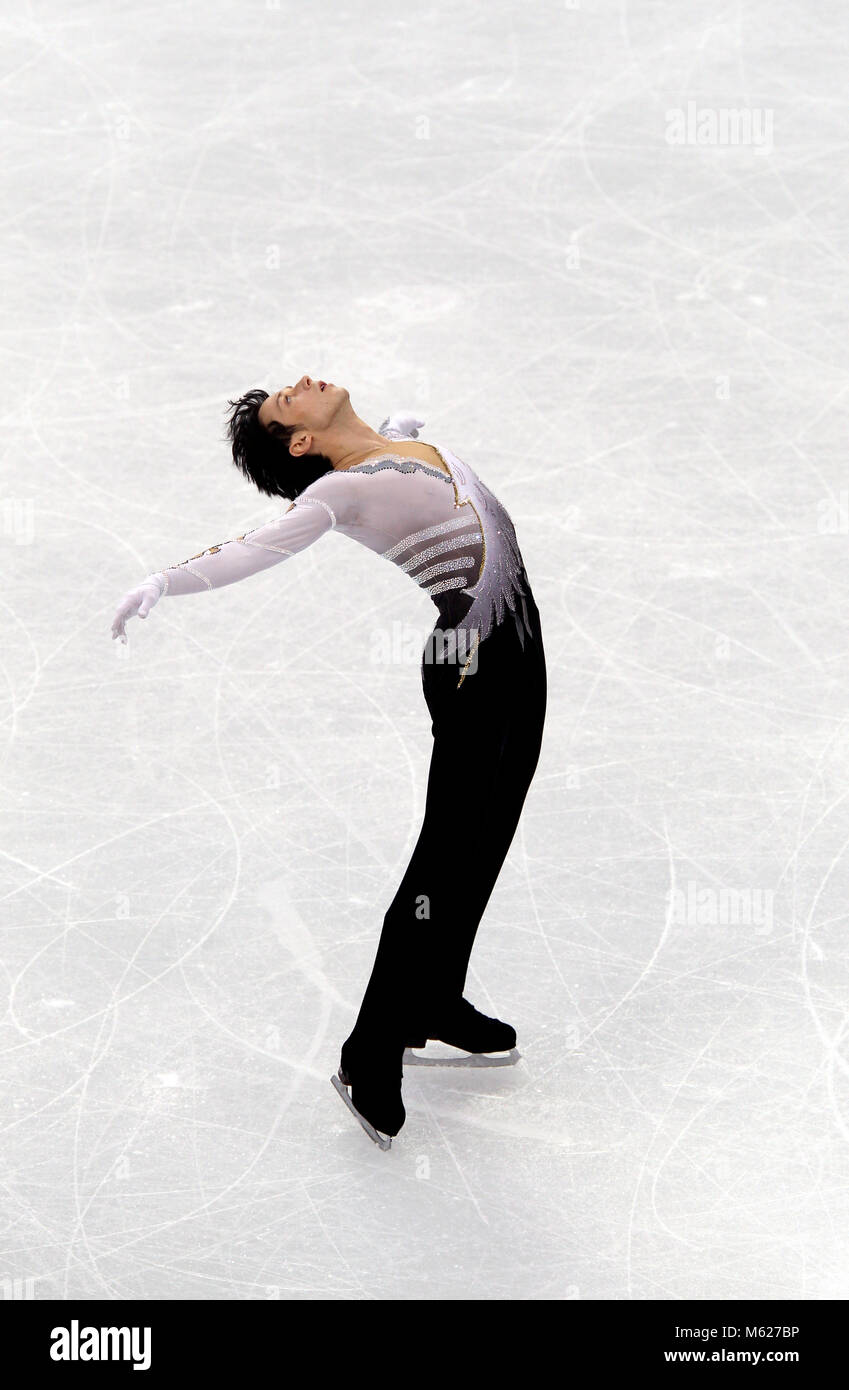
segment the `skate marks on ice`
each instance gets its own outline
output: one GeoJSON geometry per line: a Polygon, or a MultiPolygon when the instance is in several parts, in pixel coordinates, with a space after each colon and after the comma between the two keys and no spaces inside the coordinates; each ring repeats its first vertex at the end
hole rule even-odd
{"type": "Polygon", "coordinates": [[[302,975],[303,979],[313,985],[324,998],[349,1010],[352,1002],[340,993],[325,972],[321,949],[310,929],[293,900],[287,876],[283,875],[264,883],[257,894],[258,905],[268,914],[270,924],[281,944],[292,959],[286,971],[302,975]]]}

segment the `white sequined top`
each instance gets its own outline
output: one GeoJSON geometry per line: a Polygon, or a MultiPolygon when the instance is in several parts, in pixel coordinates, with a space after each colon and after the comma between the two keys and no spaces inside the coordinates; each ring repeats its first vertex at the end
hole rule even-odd
{"type": "MultiPolygon", "coordinates": [[[[212,547],[155,575],[164,594],[178,595],[221,587],[276,564],[308,547],[331,528],[343,533],[398,566],[429,594],[442,612],[447,595],[466,597],[461,606],[463,627],[477,632],[480,642],[511,612],[521,639],[531,632],[525,601],[528,585],[512,522],[503,507],[469,467],[447,448],[432,444],[448,470],[447,474],[423,460],[390,452],[348,469],[330,471],[306,488],[280,517],[240,536],[212,547]]],[[[423,422],[404,414],[389,417],[378,430],[387,440],[415,439],[423,422]]],[[[457,603],[449,604],[456,623],[457,603]]]]}

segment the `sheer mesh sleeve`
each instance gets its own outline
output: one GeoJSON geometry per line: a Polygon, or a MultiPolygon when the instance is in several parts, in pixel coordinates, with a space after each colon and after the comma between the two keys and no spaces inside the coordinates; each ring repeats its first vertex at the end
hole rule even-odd
{"type": "Polygon", "coordinates": [[[307,548],[335,524],[335,517],[329,505],[316,499],[302,498],[280,517],[231,540],[214,545],[185,561],[151,575],[158,581],[162,594],[179,595],[219,588],[271,567],[307,548]]]}

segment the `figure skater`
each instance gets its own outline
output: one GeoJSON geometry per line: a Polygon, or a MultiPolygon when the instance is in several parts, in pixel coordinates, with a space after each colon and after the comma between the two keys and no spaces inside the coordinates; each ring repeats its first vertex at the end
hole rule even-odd
{"type": "Polygon", "coordinates": [[[538,761],[546,707],[546,670],[539,615],[527,578],[512,522],[493,494],[450,449],[418,439],[423,422],[409,415],[391,416],[377,433],[355,414],[346,388],[307,377],[272,394],[254,389],[230,404],[228,433],[235,465],[264,494],[291,500],[281,517],[147,577],[119,602],[111,634],[126,643],[125,623],[131,616],[146,618],[159,598],[213,590],[275,565],[335,529],[397,565],[432,597],[439,615],[424,648],[421,669],[424,696],[432,721],[433,745],[422,828],[409,865],[385,916],[374,963],[354,1028],[343,1045],[335,1087],[374,1141],[387,1148],[406,1120],[401,1091],[405,1050],[438,1039],[478,1062],[515,1060],[516,1031],[509,1025],[481,1014],[464,997],[466,974],[476,931],[507,853],[538,761]]]}

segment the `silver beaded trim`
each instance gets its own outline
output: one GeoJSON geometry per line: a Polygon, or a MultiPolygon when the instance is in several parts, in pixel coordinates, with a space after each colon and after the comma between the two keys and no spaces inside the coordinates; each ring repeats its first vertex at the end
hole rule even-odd
{"type": "Polygon", "coordinates": [[[416,459],[404,457],[397,455],[388,454],[379,457],[378,461],[355,465],[343,471],[351,472],[360,471],[373,473],[388,468],[392,468],[403,473],[407,473],[419,470],[441,479],[453,485],[453,481],[450,476],[441,470],[416,459]]]}
{"type": "Polygon", "coordinates": [[[448,590],[467,587],[468,579],[460,577],[456,577],[439,581],[425,590],[431,597],[443,591],[448,590]]]}
{"type": "Polygon", "coordinates": [[[454,517],[449,520],[436,524],[412,534],[381,554],[383,559],[394,560],[396,556],[418,542],[427,540],[438,535],[442,535],[454,530],[478,525],[477,520],[466,517],[454,517]]]}
{"type": "Polygon", "coordinates": [[[306,504],[317,505],[323,507],[329,516],[331,520],[332,527],[335,528],[337,524],[337,519],[331,507],[321,498],[302,495],[297,500],[296,505],[302,505],[306,504]]]}
{"type": "Polygon", "coordinates": [[[211,590],[215,587],[210,580],[203,574],[193,569],[189,563],[185,562],[176,566],[170,568],[185,570],[200,580],[206,585],[207,589],[211,590]]]}
{"type": "Polygon", "coordinates": [[[267,542],[261,542],[249,539],[260,531],[272,526],[283,527],[284,519],[288,512],[284,516],[256,528],[236,538],[237,542],[249,547],[263,549],[291,557],[297,553],[283,547],[279,547],[267,542]]]}
{"type": "Polygon", "coordinates": [[[467,567],[473,567],[475,563],[474,557],[465,555],[448,560],[441,561],[429,567],[420,574],[413,576],[417,584],[424,586],[425,582],[438,574],[467,567]]]}
{"type": "Polygon", "coordinates": [[[401,564],[399,568],[406,573],[435,556],[450,550],[466,545],[475,538],[457,534],[444,541],[439,542],[417,553],[401,564]]]}
{"type": "Polygon", "coordinates": [[[290,557],[294,556],[298,552],[293,552],[288,549],[260,542],[249,541],[243,538],[239,538],[241,543],[252,548],[262,549],[290,557]]]}

